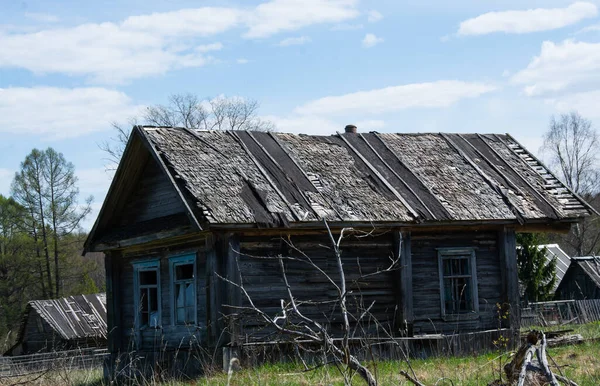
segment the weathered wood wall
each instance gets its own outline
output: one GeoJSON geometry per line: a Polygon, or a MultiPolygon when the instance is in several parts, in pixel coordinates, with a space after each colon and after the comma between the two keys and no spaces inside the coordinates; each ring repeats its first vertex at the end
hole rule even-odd
{"type": "Polygon", "coordinates": [[[152,158],[148,159],[135,188],[130,196],[127,200],[120,217],[120,226],[127,225],[180,213],[184,213],[185,209],[175,190],[166,176],[160,169],[158,165],[152,158]]]}
{"type": "Polygon", "coordinates": [[[19,345],[12,350],[11,355],[21,355],[30,354],[42,351],[51,351],[54,349],[61,349],[65,344],[59,335],[55,333],[51,327],[35,310],[31,309],[28,314],[22,339],[19,345]]]}
{"type": "MultiPolygon", "coordinates": [[[[362,320],[362,327],[373,332],[378,331],[375,320],[390,331],[394,330],[399,308],[397,297],[400,274],[397,270],[370,276],[374,272],[389,268],[394,257],[392,232],[385,232],[381,235],[360,237],[352,236],[345,238],[341,245],[343,265],[349,292],[348,299],[348,306],[352,316],[350,322],[354,325],[361,312],[373,304],[371,311],[372,317],[368,316],[362,320]]],[[[308,257],[335,281],[339,284],[340,278],[328,235],[316,235],[314,236],[293,236],[289,239],[277,237],[241,237],[240,245],[239,267],[243,284],[256,306],[271,315],[281,313],[281,299],[287,302],[289,298],[287,294],[278,260],[274,258],[279,255],[303,259],[308,257]]],[[[285,268],[292,292],[301,305],[301,309],[305,315],[331,327],[333,331],[341,329],[341,316],[338,305],[333,300],[337,298],[338,294],[335,288],[322,273],[305,262],[285,260],[285,268]]],[[[263,338],[272,331],[261,328],[264,324],[250,312],[241,316],[242,333],[244,339],[255,340],[263,338]]],[[[243,298],[242,305],[248,305],[247,299],[243,298]]]]}
{"type": "Polygon", "coordinates": [[[442,333],[465,332],[480,330],[491,329],[498,327],[496,303],[502,303],[504,290],[501,278],[501,263],[498,247],[498,236],[496,232],[448,232],[441,233],[412,232],[411,239],[413,283],[414,329],[415,334],[422,333],[442,333]],[[440,301],[441,297],[437,248],[447,248],[454,247],[458,248],[471,247],[475,248],[479,304],[479,315],[476,319],[470,320],[446,321],[442,319],[440,301]]]}
{"type": "Polygon", "coordinates": [[[560,284],[556,291],[556,300],[571,300],[594,299],[600,299],[600,289],[578,264],[572,264],[560,284]]]}

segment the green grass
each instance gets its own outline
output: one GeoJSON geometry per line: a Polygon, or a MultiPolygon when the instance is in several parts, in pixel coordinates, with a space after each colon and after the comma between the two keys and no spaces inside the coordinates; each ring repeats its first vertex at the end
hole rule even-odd
{"type": "MultiPolygon", "coordinates": [[[[467,386],[484,385],[499,377],[500,368],[511,359],[506,355],[490,354],[471,357],[461,357],[418,359],[411,360],[411,366],[419,380],[427,385],[451,385],[449,381],[443,382],[440,378],[451,379],[454,385],[462,385],[467,386]]],[[[310,372],[304,372],[299,364],[289,363],[268,364],[255,368],[244,368],[232,376],[231,385],[282,385],[286,386],[307,385],[343,385],[343,379],[335,366],[322,367],[310,372]]],[[[562,373],[582,386],[600,386],[600,343],[592,341],[581,344],[547,349],[552,370],[558,374],[562,373]],[[560,371],[554,367],[551,358],[562,367],[560,371]]],[[[100,370],[87,371],[79,370],[64,371],[46,374],[36,380],[32,376],[22,379],[0,379],[0,386],[8,385],[27,380],[33,385],[57,384],[72,386],[102,386],[102,374],[100,370]]],[[[412,385],[399,374],[400,369],[412,374],[406,362],[386,361],[366,364],[377,377],[379,385],[412,385]]],[[[227,374],[217,373],[194,380],[162,382],[148,381],[143,384],[148,386],[219,385],[227,385],[227,374]]],[[[536,328],[545,331],[572,329],[586,338],[600,338],[600,322],[583,325],[560,326],[549,328],[536,328]]],[[[354,385],[363,385],[362,381],[356,376],[353,380],[354,385]]]]}

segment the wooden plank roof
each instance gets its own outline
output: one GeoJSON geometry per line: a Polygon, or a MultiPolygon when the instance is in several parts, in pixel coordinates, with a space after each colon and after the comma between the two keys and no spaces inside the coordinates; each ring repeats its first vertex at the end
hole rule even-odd
{"type": "Polygon", "coordinates": [[[49,324],[56,333],[66,340],[90,338],[102,338],[106,339],[107,335],[106,293],[100,293],[98,294],[82,295],[70,296],[65,298],[46,300],[37,300],[28,302],[27,312],[35,311],[49,324]]]}
{"type": "Polygon", "coordinates": [[[571,221],[590,214],[594,210],[565,186],[538,160],[509,135],[449,134],[417,134],[347,133],[328,136],[318,136],[238,131],[194,131],[178,128],[152,127],[136,127],[137,132],[145,138],[164,162],[172,178],[182,184],[187,198],[208,224],[254,224],[272,227],[286,226],[291,223],[319,222],[323,219],[342,222],[385,222],[408,223],[494,220],[524,223],[532,221],[571,221]]]}

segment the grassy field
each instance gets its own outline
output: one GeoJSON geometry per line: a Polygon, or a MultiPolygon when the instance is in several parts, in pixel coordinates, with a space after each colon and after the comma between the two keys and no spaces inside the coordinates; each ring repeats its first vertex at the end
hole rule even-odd
{"type": "MultiPolygon", "coordinates": [[[[508,355],[492,354],[473,357],[420,359],[411,360],[411,366],[419,380],[427,385],[485,385],[499,377],[500,368],[509,360],[508,355]]],[[[324,367],[305,373],[299,365],[288,363],[266,365],[256,368],[249,368],[233,374],[230,385],[343,385],[343,380],[335,366],[324,367]]],[[[600,386],[600,341],[591,341],[584,344],[547,349],[552,367],[552,359],[561,367],[560,371],[555,367],[551,368],[557,374],[561,373],[583,386],[600,386]]],[[[32,385],[44,385],[49,384],[75,386],[102,386],[101,371],[96,369],[89,371],[62,371],[40,376],[31,376],[25,379],[0,379],[0,385],[5,386],[27,381],[32,385]]],[[[380,385],[412,385],[399,374],[400,370],[411,372],[406,362],[388,361],[387,362],[369,363],[369,367],[376,376],[380,385]]],[[[146,385],[174,386],[191,385],[227,385],[227,374],[218,373],[209,376],[187,381],[173,381],[160,383],[155,381],[145,381],[146,385]]],[[[545,331],[556,329],[573,329],[587,339],[600,338],[600,322],[586,325],[551,328],[544,328],[545,331]]],[[[361,386],[362,382],[357,376],[352,383],[361,386]]]]}

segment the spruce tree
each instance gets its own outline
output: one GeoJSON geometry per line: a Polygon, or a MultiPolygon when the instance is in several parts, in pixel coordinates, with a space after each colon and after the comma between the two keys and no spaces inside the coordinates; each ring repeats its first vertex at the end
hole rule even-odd
{"type": "Polygon", "coordinates": [[[550,300],[554,295],[553,291],[556,280],[556,257],[549,262],[545,256],[547,252],[546,248],[539,248],[538,245],[543,244],[543,240],[538,234],[530,233],[517,234],[517,244],[521,247],[517,251],[518,276],[523,290],[523,296],[526,303],[550,300]]]}

